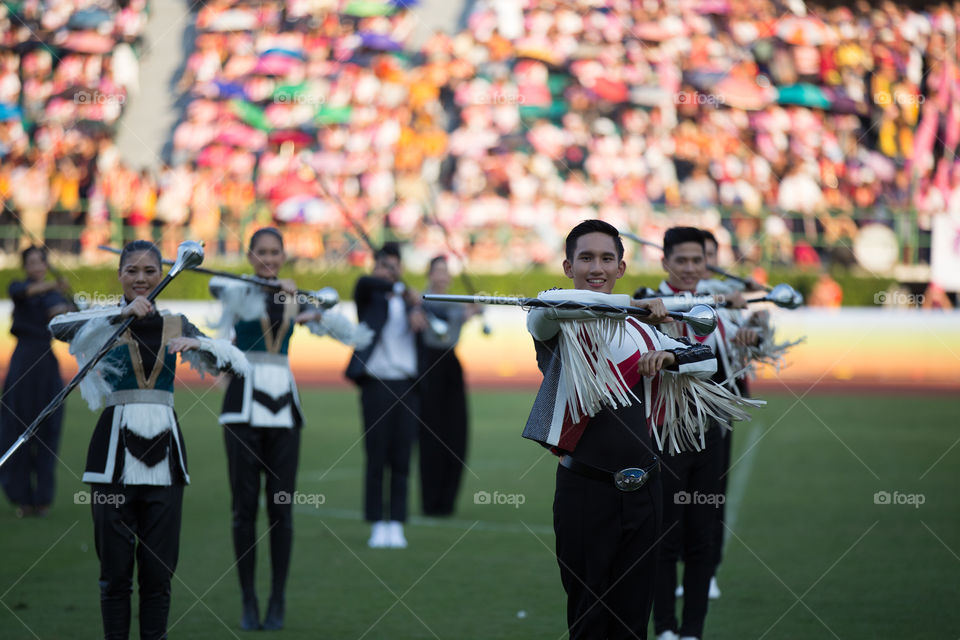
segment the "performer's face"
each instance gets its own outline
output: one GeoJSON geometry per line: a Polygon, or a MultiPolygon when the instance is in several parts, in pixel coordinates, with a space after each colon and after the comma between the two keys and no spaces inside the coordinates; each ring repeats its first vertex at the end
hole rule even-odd
{"type": "Polygon", "coordinates": [[[258,277],[270,279],[277,278],[280,270],[285,262],[285,254],[281,241],[272,235],[265,233],[256,239],[256,242],[248,253],[248,260],[254,268],[255,273],[258,277]]]}
{"type": "Polygon", "coordinates": [[[439,261],[433,266],[428,275],[430,290],[435,293],[446,293],[450,286],[451,278],[448,266],[445,261],[439,261]]]}
{"type": "Polygon", "coordinates": [[[46,276],[48,267],[43,255],[40,251],[34,250],[28,253],[24,263],[24,269],[29,280],[33,282],[38,282],[43,280],[46,276]]]}
{"type": "Polygon", "coordinates": [[[159,284],[162,278],[162,271],[159,263],[153,253],[149,251],[140,251],[128,255],[125,262],[121,266],[119,272],[119,279],[126,299],[132,300],[139,296],[146,296],[159,284]]]}
{"type": "Polygon", "coordinates": [[[668,276],[668,283],[677,289],[694,291],[697,284],[705,272],[705,259],[703,246],[696,242],[685,242],[674,246],[670,256],[663,258],[662,265],[668,276]]]}
{"type": "Polygon", "coordinates": [[[705,257],[703,273],[700,279],[708,279],[711,275],[707,267],[714,267],[718,266],[718,256],[717,258],[718,248],[717,244],[708,239],[704,243],[705,251],[705,257]]]}
{"type": "Polygon", "coordinates": [[[402,275],[402,265],[400,261],[396,256],[390,255],[383,255],[376,262],[373,274],[377,276],[393,282],[398,282],[402,275]]]}
{"type": "Polygon", "coordinates": [[[612,292],[617,279],[623,276],[626,266],[625,262],[618,257],[614,238],[601,232],[592,232],[578,237],[572,261],[565,259],[563,265],[565,275],[573,280],[573,288],[608,293],[612,292]]]}

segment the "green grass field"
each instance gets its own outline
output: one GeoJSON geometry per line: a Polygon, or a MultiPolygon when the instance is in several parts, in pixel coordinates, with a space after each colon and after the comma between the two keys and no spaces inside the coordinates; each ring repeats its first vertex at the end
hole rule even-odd
{"type": "MultiPolygon", "coordinates": [[[[728,508],[735,513],[719,579],[723,597],[711,604],[705,634],[711,638],[956,638],[960,624],[960,504],[956,490],[960,432],[960,400],[944,396],[812,395],[801,398],[787,394],[768,396],[769,405],[737,428],[728,508]],[[875,504],[875,493],[883,491],[895,502],[919,493],[924,504],[875,504]]],[[[362,452],[357,395],[352,388],[302,393],[309,422],[304,434],[298,491],[325,497],[323,506],[297,506],[294,563],[288,590],[286,639],[406,639],[411,638],[560,640],[565,637],[565,605],[553,551],[551,512],[554,459],[537,446],[518,437],[534,392],[479,392],[471,395],[472,437],[458,514],[451,521],[413,517],[407,528],[408,550],[368,550],[368,526],[360,520],[362,452]],[[476,491],[523,494],[523,505],[474,504],[476,491]]],[[[47,519],[16,520],[10,508],[0,509],[0,638],[97,638],[100,634],[96,559],[88,505],[74,504],[74,493],[87,489],[79,480],[94,417],[75,395],[70,400],[61,451],[57,504],[47,519]]],[[[178,391],[177,405],[188,447],[192,484],[186,491],[180,560],[174,580],[170,638],[228,638],[249,635],[239,630],[239,594],[230,539],[229,502],[221,431],[216,421],[220,392],[178,391]]],[[[268,591],[268,546],[265,538],[258,548],[258,579],[262,607],[268,591]]]]}

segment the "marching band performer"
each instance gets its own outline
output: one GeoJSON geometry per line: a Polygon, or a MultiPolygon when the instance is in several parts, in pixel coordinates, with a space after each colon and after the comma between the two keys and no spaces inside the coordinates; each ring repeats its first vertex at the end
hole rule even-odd
{"type": "MultiPolygon", "coordinates": [[[[295,283],[290,280],[278,280],[281,292],[266,290],[260,286],[216,276],[210,280],[211,293],[222,303],[223,313],[218,325],[223,335],[233,334],[235,344],[251,363],[251,375],[231,379],[225,394],[220,420],[223,427],[232,500],[232,532],[242,597],[241,627],[246,630],[282,628],[285,614],[285,587],[289,569],[293,538],[292,508],[301,437],[300,430],[304,421],[296,385],[288,362],[289,345],[295,324],[303,324],[316,335],[329,335],[347,344],[364,344],[370,340],[369,330],[355,325],[342,315],[331,311],[322,312],[307,300],[299,300],[295,283]],[[270,527],[271,591],[266,615],[261,625],[254,578],[256,561],[256,521],[261,483],[261,476],[265,476],[266,508],[270,527]]],[[[253,234],[249,242],[248,259],[258,278],[275,280],[286,259],[282,236],[276,228],[261,228],[253,234]]]]}
{"type": "MultiPolygon", "coordinates": [[[[661,530],[662,496],[657,449],[681,449],[702,447],[702,415],[693,415],[689,399],[709,413],[744,415],[730,403],[731,397],[697,378],[709,378],[716,369],[716,360],[709,346],[675,340],[631,317],[600,317],[595,312],[532,309],[526,324],[534,340],[538,363],[544,378],[522,435],[559,454],[554,507],[557,558],[566,595],[570,638],[645,638],[653,595],[657,540],[661,530]]],[[[623,244],[615,227],[598,220],[587,220],[574,227],[567,237],[563,269],[575,289],[544,292],[540,297],[643,307],[651,311],[648,322],[669,322],[661,300],[641,301],[611,294],[616,282],[624,273],[623,244]]]]}
{"type": "MultiPolygon", "coordinates": [[[[18,341],[10,361],[0,404],[0,444],[5,450],[63,388],[57,359],[50,347],[51,334],[46,325],[52,317],[69,310],[69,303],[63,294],[69,289],[63,280],[47,280],[48,264],[46,250],[35,245],[22,251],[22,263],[28,279],[10,283],[9,293],[13,303],[12,333],[18,341]]],[[[34,441],[16,453],[0,471],[0,484],[16,509],[17,516],[46,515],[54,498],[56,453],[59,447],[63,414],[62,407],[42,424],[34,441]]]]}
{"type": "MultiPolygon", "coordinates": [[[[718,526],[718,508],[723,503],[720,481],[724,444],[730,426],[728,420],[711,419],[706,427],[705,445],[702,450],[681,452],[665,457],[663,463],[671,472],[664,475],[664,538],[658,571],[654,610],[655,631],[660,639],[700,638],[703,633],[709,592],[716,564],[715,533],[718,526]],[[677,562],[682,557],[684,561],[682,592],[684,599],[682,618],[678,627],[676,618],[677,562]]],[[[662,263],[668,278],[660,284],[658,294],[664,296],[693,296],[707,272],[703,232],[691,227],[673,227],[665,233],[663,244],[664,257],[662,263]]],[[[733,344],[756,344],[757,331],[739,325],[739,317],[725,309],[719,309],[717,330],[703,338],[692,335],[684,325],[668,325],[663,330],[674,337],[692,338],[709,346],[717,356],[717,370],[712,380],[739,397],[736,379],[740,373],[730,353],[733,344]]],[[[735,304],[744,305],[743,296],[735,291],[728,291],[735,304]]]]}
{"type": "Polygon", "coordinates": [[[109,334],[112,319],[136,318],[112,348],[80,383],[81,392],[92,410],[103,408],[90,441],[83,481],[90,484],[95,543],[100,565],[101,609],[105,639],[127,639],[131,620],[131,597],[134,563],[138,565],[140,638],[165,639],[170,601],[170,582],[177,563],[184,486],[189,483],[185,446],[173,406],[173,387],[177,354],[201,372],[229,371],[244,376],[248,363],[241,352],[224,341],[207,338],[181,314],[158,312],[147,296],[162,280],[160,253],[152,243],[140,240],[126,245],[119,260],[119,279],[123,292],[122,306],[59,315],[49,323],[54,337],[70,342],[70,350],[82,367],[102,346],[104,333],[109,334]]]}
{"type": "MultiPolygon", "coordinates": [[[[447,516],[453,513],[462,475],[468,440],[468,421],[467,400],[462,367],[455,351],[463,324],[480,311],[478,305],[465,306],[457,303],[423,302],[423,309],[431,321],[423,333],[422,363],[420,368],[423,372],[422,391],[423,399],[419,439],[422,508],[426,516],[447,516]]],[[[425,293],[446,293],[450,283],[450,275],[446,257],[439,256],[431,260],[428,272],[428,286],[425,293]]]]}

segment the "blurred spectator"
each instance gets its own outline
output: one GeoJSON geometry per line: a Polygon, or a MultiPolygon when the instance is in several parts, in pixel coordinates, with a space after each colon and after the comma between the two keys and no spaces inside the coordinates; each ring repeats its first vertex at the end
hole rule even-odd
{"type": "Polygon", "coordinates": [[[822,271],[809,296],[808,305],[812,307],[839,308],[842,303],[843,294],[842,289],[838,283],[826,271],[822,271]]]}

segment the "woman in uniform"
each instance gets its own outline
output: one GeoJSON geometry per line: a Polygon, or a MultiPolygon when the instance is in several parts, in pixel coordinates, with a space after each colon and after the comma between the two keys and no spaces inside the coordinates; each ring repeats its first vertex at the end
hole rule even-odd
{"type": "Polygon", "coordinates": [[[131,596],[135,561],[138,567],[140,638],[165,639],[170,602],[170,582],[177,563],[184,486],[189,483],[185,446],[173,406],[173,388],[177,353],[202,372],[230,371],[241,376],[248,371],[244,354],[225,341],[208,339],[182,315],[157,311],[147,296],[162,280],[161,255],[153,244],[141,240],[127,244],[120,257],[119,278],[124,298],[121,306],[60,315],[49,326],[56,338],[67,341],[81,368],[102,346],[104,337],[112,334],[112,323],[131,317],[136,319],[80,384],[81,391],[92,410],[103,408],[89,445],[83,481],[89,483],[96,549],[100,563],[101,609],[105,639],[127,638],[131,621],[131,596]]]}

